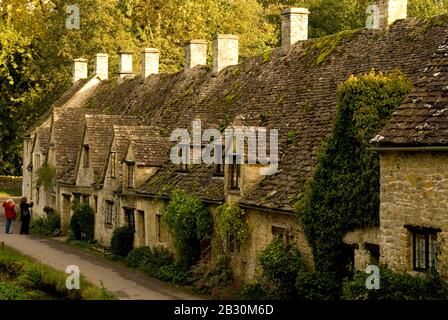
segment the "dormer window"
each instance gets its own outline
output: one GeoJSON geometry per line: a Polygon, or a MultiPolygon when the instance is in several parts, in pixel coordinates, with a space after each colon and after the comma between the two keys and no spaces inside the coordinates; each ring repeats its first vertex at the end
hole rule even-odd
{"type": "Polygon", "coordinates": [[[240,188],[239,182],[241,166],[237,161],[240,158],[236,155],[232,155],[232,162],[229,166],[229,185],[231,190],[239,190],[240,188]]]}
{"type": "Polygon", "coordinates": [[[116,152],[114,151],[113,150],[110,154],[110,176],[111,178],[115,178],[116,176],[116,152]]]}
{"type": "Polygon", "coordinates": [[[83,166],[84,168],[88,168],[89,166],[89,145],[85,144],[83,147],[84,151],[83,160],[83,166]]]}
{"type": "Polygon", "coordinates": [[[180,172],[188,172],[189,168],[189,164],[188,166],[189,160],[189,154],[186,153],[190,150],[190,148],[189,144],[185,144],[187,145],[182,145],[180,149],[179,150],[179,158],[180,156],[182,160],[180,164],[177,165],[177,171],[180,172]]]}
{"type": "Polygon", "coordinates": [[[133,161],[126,161],[128,174],[128,188],[130,189],[134,188],[134,176],[135,162],[133,161]]]}

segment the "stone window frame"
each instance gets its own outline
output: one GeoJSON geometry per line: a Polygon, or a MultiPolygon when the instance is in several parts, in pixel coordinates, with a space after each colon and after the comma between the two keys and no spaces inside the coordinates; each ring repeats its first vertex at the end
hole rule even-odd
{"type": "Polygon", "coordinates": [[[110,176],[112,178],[116,178],[116,151],[111,151],[110,154],[110,167],[111,165],[110,176]]]}
{"type": "Polygon", "coordinates": [[[135,234],[136,231],[135,216],[135,208],[125,207],[123,207],[125,222],[128,228],[133,230],[135,234]]]}
{"type": "Polygon", "coordinates": [[[238,163],[238,159],[239,155],[237,154],[233,154],[232,157],[232,163],[228,165],[229,179],[229,189],[232,190],[236,191],[240,190],[241,167],[241,163],[238,163]]]}
{"type": "Polygon", "coordinates": [[[105,217],[105,225],[111,226],[112,224],[113,226],[113,219],[114,213],[113,215],[114,209],[114,202],[109,200],[106,200],[105,217]]]}
{"type": "Polygon", "coordinates": [[[90,148],[88,144],[84,144],[83,147],[83,168],[89,168],[90,160],[90,153],[89,155],[90,148]]]}
{"type": "Polygon", "coordinates": [[[128,160],[126,161],[127,169],[127,183],[128,189],[132,189],[134,188],[135,180],[135,162],[133,161],[128,160]]]}
{"type": "Polygon", "coordinates": [[[440,228],[427,227],[412,225],[405,225],[404,227],[410,232],[411,240],[411,255],[412,270],[420,272],[427,272],[433,267],[437,267],[437,233],[441,232],[440,228]],[[424,255],[424,261],[423,265],[419,263],[417,255],[417,242],[420,235],[420,240],[423,240],[424,248],[421,250],[424,255]],[[432,254],[432,260],[430,257],[432,254]]]}

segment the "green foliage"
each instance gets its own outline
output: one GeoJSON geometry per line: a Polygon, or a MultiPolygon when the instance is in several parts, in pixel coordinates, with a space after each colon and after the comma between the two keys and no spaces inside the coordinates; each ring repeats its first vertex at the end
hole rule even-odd
{"type": "Polygon", "coordinates": [[[171,199],[164,211],[163,215],[163,219],[174,239],[174,244],[176,251],[178,265],[186,269],[192,266],[198,259],[200,255],[200,241],[209,238],[211,234],[213,222],[212,218],[207,209],[197,197],[186,193],[180,190],[174,190],[171,195],[171,199]]]}
{"type": "Polygon", "coordinates": [[[393,112],[401,103],[411,88],[411,84],[399,71],[386,75],[372,71],[370,73],[359,77],[352,76],[338,89],[338,104],[332,134],[327,140],[322,152],[318,156],[318,164],[313,178],[307,185],[308,193],[297,202],[297,209],[308,240],[313,250],[317,271],[324,272],[333,272],[342,274],[341,251],[342,238],[345,233],[356,228],[379,225],[379,158],[377,152],[368,150],[370,140],[385,123],[393,112]]]}
{"type": "Polygon", "coordinates": [[[45,216],[40,216],[33,219],[31,223],[31,230],[35,233],[44,236],[49,236],[53,237],[61,235],[61,220],[60,216],[57,212],[53,212],[45,216]]]}
{"type": "Polygon", "coordinates": [[[250,237],[251,232],[249,226],[245,212],[241,208],[234,204],[230,204],[224,203],[217,208],[216,219],[217,219],[216,228],[220,235],[223,239],[227,239],[227,236],[233,236],[240,244],[244,244],[250,237]]]}
{"type": "Polygon", "coordinates": [[[89,242],[93,241],[94,235],[94,213],[93,209],[87,203],[83,203],[75,202],[72,209],[74,213],[71,218],[69,227],[71,236],[73,240],[77,240],[89,242]]]}
{"type": "Polygon", "coordinates": [[[164,281],[168,281],[177,284],[187,284],[189,281],[189,273],[176,265],[172,253],[164,247],[158,246],[150,247],[144,246],[132,250],[128,255],[125,262],[131,267],[136,268],[151,276],[164,281]]]}
{"type": "Polygon", "coordinates": [[[284,299],[290,299],[296,296],[295,281],[298,273],[304,270],[299,251],[295,246],[290,245],[286,245],[281,237],[275,237],[271,243],[258,255],[258,262],[261,268],[263,277],[266,279],[270,286],[271,292],[275,298],[284,299]]]}
{"type": "Polygon", "coordinates": [[[101,288],[95,286],[81,277],[80,290],[68,290],[65,284],[67,275],[63,272],[57,271],[47,266],[35,262],[6,247],[0,248],[0,274],[5,276],[12,280],[15,288],[2,286],[2,282],[0,279],[0,296],[5,295],[10,298],[17,298],[19,299],[31,297],[25,297],[24,292],[21,288],[28,290],[36,290],[48,293],[51,297],[74,300],[83,300],[90,299],[108,300],[116,298],[112,294],[101,288]]]}
{"type": "Polygon", "coordinates": [[[44,163],[36,172],[36,182],[35,180],[36,187],[43,187],[47,194],[51,192],[51,191],[55,185],[56,181],[56,169],[48,163],[44,163]]]}
{"type": "Polygon", "coordinates": [[[330,273],[312,272],[299,272],[297,276],[296,281],[297,298],[301,300],[335,300],[339,299],[340,293],[340,281],[336,275],[330,273]]]}
{"type": "Polygon", "coordinates": [[[192,275],[194,283],[194,287],[196,291],[202,294],[210,294],[214,295],[221,290],[233,280],[233,275],[232,270],[230,266],[228,256],[220,256],[212,262],[203,262],[197,265],[192,268],[192,275]]]}
{"type": "Polygon", "coordinates": [[[358,271],[351,280],[345,278],[343,286],[343,298],[349,300],[435,300],[448,299],[448,286],[446,283],[434,269],[426,274],[418,276],[412,276],[406,273],[395,273],[384,267],[380,269],[380,289],[377,290],[373,289],[370,290],[366,288],[366,280],[369,275],[365,273],[358,271]]]}
{"type": "Polygon", "coordinates": [[[114,229],[111,241],[111,253],[118,256],[125,257],[130,253],[133,248],[134,239],[134,235],[135,231],[127,227],[122,227],[114,229]]]}

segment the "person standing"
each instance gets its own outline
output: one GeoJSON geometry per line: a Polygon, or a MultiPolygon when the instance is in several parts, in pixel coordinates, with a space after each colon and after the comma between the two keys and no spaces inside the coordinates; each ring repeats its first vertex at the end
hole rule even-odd
{"type": "Polygon", "coordinates": [[[27,201],[27,197],[23,197],[21,200],[20,206],[21,212],[21,223],[20,234],[29,234],[29,228],[31,217],[30,209],[33,205],[33,202],[28,203],[27,201]]]}
{"type": "Polygon", "coordinates": [[[15,220],[16,219],[15,204],[13,200],[12,199],[8,199],[7,201],[3,203],[3,206],[5,210],[5,215],[6,221],[5,230],[7,234],[12,234],[12,232],[10,230],[13,220],[15,220]]]}

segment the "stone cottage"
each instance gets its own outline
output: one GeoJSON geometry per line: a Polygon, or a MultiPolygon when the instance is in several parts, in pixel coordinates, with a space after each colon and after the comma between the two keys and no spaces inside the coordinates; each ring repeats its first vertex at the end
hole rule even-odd
{"type": "MultiPolygon", "coordinates": [[[[51,206],[61,213],[66,227],[74,199],[89,203],[95,210],[95,237],[101,245],[109,246],[113,228],[124,225],[135,227],[135,245],[164,245],[170,248],[172,240],[160,217],[173,189],[181,189],[198,196],[214,215],[221,203],[234,203],[244,210],[252,232],[247,244],[240,246],[229,240],[223,249],[230,255],[235,275],[246,280],[256,274],[256,255],[277,235],[298,246],[308,267],[313,268],[312,253],[294,210],[297,195],[304,191],[305,183],[314,173],[318,153],[331,130],[336,107],[338,85],[352,76],[369,72],[372,68],[385,72],[399,69],[415,84],[427,81],[428,63],[447,60],[440,51],[446,41],[448,19],[443,20],[406,18],[406,0],[380,0],[380,30],[363,29],[345,32],[321,39],[308,39],[308,10],[300,8],[286,9],[282,16],[282,46],[269,54],[238,63],[238,37],[234,35],[219,35],[213,42],[213,66],[206,66],[207,41],[193,40],[185,46],[185,70],[170,74],[158,74],[159,50],[152,48],[142,49],[142,73],[134,74],[132,68],[132,53],[120,52],[120,72],[109,79],[107,54],[100,53],[95,56],[95,75],[87,76],[87,59],[74,60],[73,87],[64,94],[29,133],[24,145],[24,194],[35,200],[40,193],[33,183],[39,163],[47,162],[57,169],[56,183],[49,197],[37,202],[35,212],[40,214],[45,206],[51,206]],[[192,130],[192,122],[201,120],[202,129],[214,128],[221,130],[234,127],[260,127],[278,130],[278,169],[274,175],[260,175],[261,163],[216,165],[196,164],[174,165],[170,159],[170,134],[177,128],[192,130]],[[433,56],[439,52],[439,61],[433,56]]],[[[390,170],[400,162],[405,153],[382,153],[382,195],[381,218],[386,217],[379,229],[356,230],[346,236],[345,241],[350,246],[352,258],[358,267],[381,255],[381,261],[395,261],[402,250],[385,252],[392,240],[396,245],[405,246],[405,230],[415,230],[422,226],[438,230],[444,226],[410,220],[403,224],[391,219],[393,210],[402,202],[390,203],[389,187],[399,191],[390,170]],[[397,232],[387,229],[395,227],[402,231],[397,232]]],[[[220,249],[217,242],[203,244],[204,255],[214,257],[220,249]]],[[[430,99],[433,106],[439,97],[425,92],[422,106],[430,99]]],[[[442,84],[436,81],[445,75],[441,72],[429,85],[441,85],[440,97],[444,96],[442,84]]],[[[415,177],[415,184],[425,189],[427,184],[422,178],[415,177]]],[[[404,215],[413,213],[404,205],[399,209],[404,215]]],[[[440,153],[431,157],[442,166],[440,153]]],[[[403,111],[408,116],[417,119],[407,108],[403,111]]],[[[423,107],[419,114],[436,110],[423,107]]],[[[424,131],[432,124],[419,123],[424,131]]]]}

